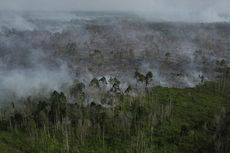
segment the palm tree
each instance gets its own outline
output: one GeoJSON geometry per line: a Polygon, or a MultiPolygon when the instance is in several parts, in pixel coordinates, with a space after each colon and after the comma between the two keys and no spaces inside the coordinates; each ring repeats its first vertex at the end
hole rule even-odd
{"type": "Polygon", "coordinates": [[[147,87],[150,81],[152,80],[153,76],[152,72],[149,71],[146,75],[145,75],[141,73],[136,70],[135,73],[135,75],[134,76],[137,81],[138,82],[145,83],[145,87],[147,91],[147,87]]]}

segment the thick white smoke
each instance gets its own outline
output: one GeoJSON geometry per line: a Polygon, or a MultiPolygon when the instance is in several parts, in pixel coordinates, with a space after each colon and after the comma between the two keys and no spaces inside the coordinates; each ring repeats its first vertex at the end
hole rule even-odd
{"type": "Polygon", "coordinates": [[[17,69],[9,71],[0,71],[0,101],[4,100],[8,100],[12,98],[19,98],[31,96],[36,95],[45,95],[51,91],[55,90],[59,90],[59,91],[72,84],[71,79],[72,81],[72,79],[68,73],[67,67],[63,66],[58,69],[54,70],[50,70],[45,68],[27,69],[17,69]]]}
{"type": "MultiPolygon", "coordinates": [[[[216,56],[221,60],[229,57],[224,48],[229,48],[225,42],[229,41],[222,36],[226,34],[220,31],[224,28],[229,29],[227,25],[223,26],[222,23],[214,24],[161,23],[147,22],[135,16],[118,13],[122,16],[118,17],[116,13],[110,16],[110,13],[93,12],[73,12],[69,13],[53,12],[46,13],[36,12],[12,12],[3,12],[0,17],[0,101],[40,94],[44,95],[53,90],[65,90],[70,86],[74,78],[71,71],[77,72],[77,79],[87,84],[95,77],[102,76],[115,76],[123,82],[128,82],[123,86],[124,90],[128,84],[135,85],[136,81],[133,77],[135,68],[139,68],[140,72],[145,74],[150,70],[153,74],[153,78],[152,85],[173,86],[179,87],[190,86],[194,86],[200,83],[200,76],[204,74],[205,80],[212,79],[213,74],[208,73],[212,67],[207,65],[215,64],[216,56]],[[68,64],[72,65],[72,70],[68,68],[67,64],[53,56],[65,59],[68,64]]],[[[192,22],[196,22],[199,16],[199,22],[218,21],[222,21],[222,17],[211,11],[198,11],[202,9],[197,8],[199,15],[194,14],[194,18],[191,18],[194,11],[184,9],[180,10],[170,8],[172,4],[168,3],[157,9],[152,12],[134,11],[144,15],[148,19],[172,21],[185,21],[189,18],[192,22]],[[161,12],[165,6],[168,6],[165,12],[161,12]],[[161,15],[150,15],[153,13],[161,15]]],[[[224,29],[227,35],[227,30],[224,29]]]]}
{"type": "MultiPolygon", "coordinates": [[[[72,83],[73,77],[70,70],[66,64],[60,60],[57,59],[51,60],[56,63],[50,63],[45,59],[47,55],[41,50],[31,50],[24,56],[28,56],[26,60],[28,64],[23,66],[15,66],[11,67],[9,63],[0,62],[0,102],[4,102],[12,101],[19,98],[25,98],[29,96],[38,96],[36,95],[46,96],[50,92],[54,90],[63,91],[67,90],[72,83]]],[[[16,49],[14,56],[18,56],[16,55],[17,50],[16,49]]],[[[20,63],[22,61],[16,61],[20,63]]],[[[12,56],[9,56],[10,59],[12,56]]]]}

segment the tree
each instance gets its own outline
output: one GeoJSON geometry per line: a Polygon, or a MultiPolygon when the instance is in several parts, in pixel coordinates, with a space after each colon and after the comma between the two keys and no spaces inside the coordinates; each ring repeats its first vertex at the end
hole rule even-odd
{"type": "Polygon", "coordinates": [[[111,91],[116,93],[117,92],[121,91],[120,88],[120,82],[116,77],[114,78],[110,78],[109,82],[113,85],[112,86],[111,91]]]}
{"type": "Polygon", "coordinates": [[[89,86],[92,87],[100,88],[98,87],[100,87],[99,82],[99,80],[95,78],[94,77],[91,81],[89,86]]]}
{"type": "Polygon", "coordinates": [[[134,77],[137,81],[138,82],[142,82],[142,84],[145,80],[145,76],[136,70],[135,73],[134,77]]]}
{"type": "Polygon", "coordinates": [[[147,86],[151,80],[152,80],[153,76],[152,72],[149,72],[145,75],[141,73],[136,70],[136,71],[134,76],[137,81],[140,82],[144,83],[145,81],[146,88],[147,86]]]}
{"type": "Polygon", "coordinates": [[[45,123],[46,125],[48,121],[47,120],[49,110],[48,107],[49,106],[47,102],[43,101],[39,101],[39,103],[37,105],[35,112],[32,114],[34,114],[34,118],[36,122],[38,127],[42,127],[42,126],[44,127],[45,125],[45,123]]]}
{"type": "Polygon", "coordinates": [[[204,81],[204,76],[203,75],[199,75],[199,77],[201,81],[202,84],[204,81]]]}
{"type": "Polygon", "coordinates": [[[146,88],[147,86],[151,80],[152,80],[153,76],[152,72],[148,72],[145,77],[145,80],[146,88]]]}
{"type": "Polygon", "coordinates": [[[132,87],[129,85],[125,91],[126,95],[127,94],[132,90],[132,87]]]}
{"type": "Polygon", "coordinates": [[[84,91],[85,87],[84,83],[80,82],[77,80],[75,80],[70,90],[70,92],[71,96],[72,96],[78,100],[79,102],[83,102],[85,99],[85,93],[84,91]]]}
{"type": "Polygon", "coordinates": [[[150,81],[152,80],[153,76],[152,72],[149,71],[146,75],[145,75],[141,73],[136,70],[135,73],[134,77],[137,81],[138,82],[145,83],[145,88],[147,92],[147,87],[150,81]]]}
{"type": "Polygon", "coordinates": [[[106,78],[104,77],[103,77],[98,80],[104,84],[107,84],[106,78]]]}
{"type": "Polygon", "coordinates": [[[50,99],[51,105],[51,109],[49,115],[50,115],[50,119],[53,123],[57,123],[58,121],[62,122],[62,120],[65,116],[66,118],[67,113],[66,108],[67,110],[67,100],[63,92],[59,93],[56,91],[55,91],[51,94],[50,99]]]}

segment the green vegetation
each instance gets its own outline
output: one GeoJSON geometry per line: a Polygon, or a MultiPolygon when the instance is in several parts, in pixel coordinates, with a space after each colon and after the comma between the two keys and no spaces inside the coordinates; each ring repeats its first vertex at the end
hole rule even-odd
{"type": "MultiPolygon", "coordinates": [[[[207,82],[194,88],[187,88],[183,89],[156,87],[150,90],[145,94],[134,97],[118,92],[107,93],[107,96],[111,98],[111,96],[116,97],[117,101],[116,105],[109,107],[94,103],[85,106],[82,102],[84,85],[77,81],[71,91],[74,97],[82,99],[75,103],[69,103],[65,95],[56,91],[51,94],[49,98],[40,100],[32,100],[29,98],[16,107],[14,103],[8,108],[2,109],[0,116],[0,152],[3,153],[189,153],[222,153],[229,152],[228,144],[230,133],[227,129],[230,127],[229,111],[230,90],[229,79],[229,70],[226,70],[217,82],[207,82]]],[[[114,82],[113,88],[117,89],[119,82],[116,78],[110,81],[114,82]]],[[[99,85],[98,80],[94,79],[92,85],[99,85]]]]}

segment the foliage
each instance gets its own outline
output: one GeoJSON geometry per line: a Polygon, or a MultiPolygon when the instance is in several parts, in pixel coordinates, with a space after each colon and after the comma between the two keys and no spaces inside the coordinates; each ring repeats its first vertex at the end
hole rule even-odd
{"type": "MultiPolygon", "coordinates": [[[[56,91],[51,94],[49,98],[41,100],[33,100],[29,99],[25,100],[23,107],[11,106],[10,110],[2,110],[0,116],[0,147],[1,153],[25,153],[29,152],[38,153],[135,153],[185,153],[189,152],[194,153],[221,153],[229,151],[227,140],[230,134],[229,129],[229,104],[227,103],[230,99],[229,94],[230,90],[227,77],[226,76],[215,82],[207,82],[194,88],[185,88],[183,89],[156,87],[144,94],[136,97],[132,97],[127,94],[115,94],[119,101],[115,106],[107,107],[100,104],[93,103],[86,105],[79,103],[69,103],[65,95],[56,91]]],[[[77,82],[73,87],[72,92],[83,92],[85,86],[81,83],[77,82]]],[[[109,81],[113,83],[113,87],[119,86],[119,81],[115,78],[109,81]]]]}

